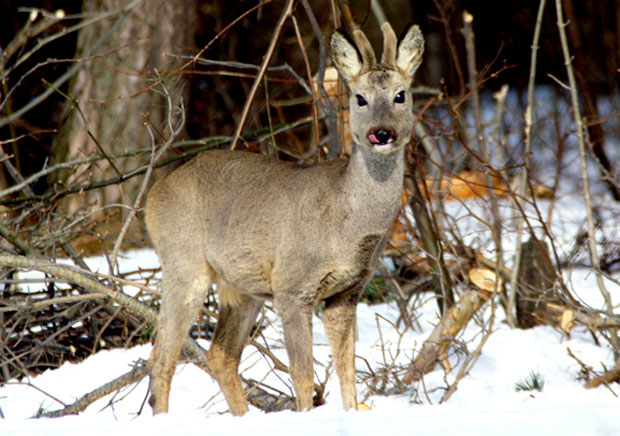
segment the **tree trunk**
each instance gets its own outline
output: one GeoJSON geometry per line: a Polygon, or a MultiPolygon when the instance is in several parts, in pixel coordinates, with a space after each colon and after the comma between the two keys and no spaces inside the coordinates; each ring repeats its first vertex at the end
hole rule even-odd
{"type": "MultiPolygon", "coordinates": [[[[70,85],[69,94],[79,106],[67,104],[69,111],[53,146],[51,161],[55,163],[93,155],[102,155],[90,132],[107,155],[149,147],[151,140],[145,124],[151,125],[157,142],[169,133],[164,128],[167,112],[165,100],[159,91],[148,87],[156,81],[155,68],[164,76],[175,71],[172,58],[165,55],[193,47],[196,13],[194,0],[168,2],[161,0],[140,2],[111,34],[93,56],[87,60],[70,85]]],[[[78,183],[82,184],[106,179],[131,170],[148,161],[148,156],[113,159],[114,167],[105,159],[92,164],[78,166],[58,175],[53,181],[57,189],[78,183]]],[[[94,210],[106,204],[131,202],[136,195],[140,180],[134,177],[122,185],[117,184],[71,196],[65,199],[63,206],[64,212],[71,213],[84,208],[94,210]]],[[[111,29],[117,20],[115,16],[84,28],[79,32],[76,59],[86,56],[95,41],[111,29]]],[[[84,2],[83,13],[87,15],[110,11],[125,6],[126,2],[119,0],[93,0],[84,2]]],[[[177,102],[183,91],[183,75],[168,75],[165,81],[171,95],[177,102]]]]}

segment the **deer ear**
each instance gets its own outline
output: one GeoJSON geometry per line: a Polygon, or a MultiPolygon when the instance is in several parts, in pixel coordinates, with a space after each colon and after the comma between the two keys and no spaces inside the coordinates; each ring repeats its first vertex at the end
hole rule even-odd
{"type": "Polygon", "coordinates": [[[353,78],[359,75],[362,69],[362,60],[354,44],[342,32],[337,30],[332,34],[330,42],[332,62],[345,81],[349,82],[353,78]]]}
{"type": "Polygon", "coordinates": [[[415,73],[422,61],[422,57],[424,50],[424,39],[418,25],[410,25],[405,31],[399,42],[397,51],[396,62],[396,67],[412,79],[415,73]]]}

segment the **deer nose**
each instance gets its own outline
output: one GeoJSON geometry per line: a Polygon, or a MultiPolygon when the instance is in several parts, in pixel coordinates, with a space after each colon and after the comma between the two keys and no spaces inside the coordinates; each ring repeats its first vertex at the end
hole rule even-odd
{"type": "Polygon", "coordinates": [[[379,141],[381,143],[385,144],[389,140],[391,135],[390,134],[387,130],[383,129],[381,129],[377,131],[375,135],[379,141]]]}
{"type": "Polygon", "coordinates": [[[368,137],[373,144],[386,144],[392,140],[392,141],[396,138],[394,133],[391,129],[381,128],[371,131],[368,137]]]}

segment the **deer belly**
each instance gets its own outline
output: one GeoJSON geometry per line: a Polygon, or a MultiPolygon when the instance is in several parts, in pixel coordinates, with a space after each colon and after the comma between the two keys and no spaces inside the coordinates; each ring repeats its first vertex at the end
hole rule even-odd
{"type": "Polygon", "coordinates": [[[213,262],[211,265],[220,277],[231,287],[243,294],[259,298],[270,298],[271,294],[271,275],[272,265],[271,263],[252,256],[240,256],[237,254],[226,256],[228,262],[213,262]]]}

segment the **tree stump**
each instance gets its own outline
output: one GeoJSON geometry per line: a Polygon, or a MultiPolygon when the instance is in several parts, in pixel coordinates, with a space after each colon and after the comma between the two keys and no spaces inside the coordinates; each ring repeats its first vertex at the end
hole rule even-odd
{"type": "Polygon", "coordinates": [[[532,236],[522,247],[518,285],[516,296],[516,310],[519,327],[524,329],[533,327],[542,324],[549,324],[552,318],[546,309],[546,303],[555,303],[561,301],[555,288],[557,276],[550,259],[547,244],[532,236]]]}

